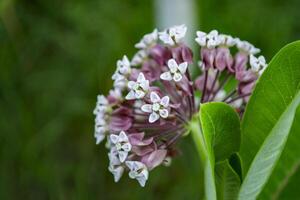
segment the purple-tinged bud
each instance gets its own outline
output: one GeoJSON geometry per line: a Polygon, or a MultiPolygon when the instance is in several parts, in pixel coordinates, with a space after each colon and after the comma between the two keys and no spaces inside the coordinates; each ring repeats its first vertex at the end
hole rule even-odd
{"type": "Polygon", "coordinates": [[[227,67],[229,69],[231,69],[233,63],[233,59],[230,52],[229,48],[225,47],[220,47],[216,49],[218,50],[217,51],[215,61],[215,66],[218,70],[222,71],[227,67]]]}
{"type": "Polygon", "coordinates": [[[123,106],[113,111],[109,124],[109,129],[114,132],[126,131],[127,130],[132,126],[132,120],[133,122],[132,114],[132,110],[126,107],[123,106]]]}
{"type": "Polygon", "coordinates": [[[210,68],[214,67],[214,62],[216,55],[216,49],[212,48],[213,49],[205,48],[201,48],[200,56],[201,56],[202,61],[204,65],[204,69],[206,69],[206,70],[210,68]]]}
{"type": "Polygon", "coordinates": [[[149,60],[148,60],[143,63],[141,71],[143,72],[147,80],[149,80],[151,82],[158,80],[162,71],[162,67],[158,65],[158,63],[151,59],[149,60]]]}
{"type": "Polygon", "coordinates": [[[177,63],[188,62],[186,63],[191,64],[193,61],[193,54],[190,48],[182,44],[181,45],[171,49],[173,58],[175,59],[177,63]]]}
{"type": "MultiPolygon", "coordinates": [[[[207,77],[206,90],[210,92],[215,92],[217,89],[219,84],[218,83],[217,81],[215,84],[213,90],[212,89],[214,80],[214,76],[209,73],[209,75],[207,77]]],[[[202,75],[198,77],[195,81],[195,85],[196,89],[200,90],[198,91],[203,91],[205,82],[205,76],[203,73],[202,75]]]]}
{"type": "Polygon", "coordinates": [[[244,71],[246,70],[247,66],[248,59],[248,55],[242,52],[238,52],[235,57],[234,62],[234,70],[233,70],[229,68],[229,69],[231,72],[235,72],[235,75],[237,80],[241,80],[242,79],[244,75],[244,71]]]}
{"type": "Polygon", "coordinates": [[[167,61],[168,60],[172,57],[170,50],[168,48],[158,44],[156,45],[149,50],[149,54],[151,58],[152,58],[160,65],[164,65],[167,61]]]}
{"type": "Polygon", "coordinates": [[[159,149],[159,150],[154,151],[149,154],[142,157],[141,161],[146,165],[149,170],[151,170],[161,164],[164,160],[167,154],[167,152],[168,151],[164,150],[159,149]]]}
{"type": "Polygon", "coordinates": [[[254,88],[256,82],[254,81],[246,83],[241,82],[243,83],[239,83],[238,87],[238,91],[239,95],[241,95],[246,96],[242,98],[245,100],[243,101],[248,102],[249,98],[250,98],[250,94],[251,94],[254,88]]]}

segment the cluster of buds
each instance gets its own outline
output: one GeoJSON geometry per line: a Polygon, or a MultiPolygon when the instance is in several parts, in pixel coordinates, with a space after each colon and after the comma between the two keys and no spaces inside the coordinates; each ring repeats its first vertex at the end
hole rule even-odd
{"type": "Polygon", "coordinates": [[[97,145],[107,137],[107,143],[109,162],[109,171],[114,175],[114,179],[117,183],[125,171],[129,171],[129,177],[138,181],[140,185],[144,186],[148,178],[149,171],[160,165],[168,165],[173,157],[178,154],[175,144],[188,131],[187,126],[192,118],[198,111],[202,103],[213,101],[221,101],[230,104],[236,108],[241,114],[258,77],[267,66],[263,56],[255,57],[259,50],[250,43],[228,35],[220,34],[214,30],[209,33],[198,31],[195,41],[201,46],[200,53],[201,60],[197,63],[203,72],[193,81],[188,69],[193,63],[193,52],[183,42],[187,29],[185,25],[171,27],[159,33],[156,29],[151,33],[147,34],[134,46],[139,49],[130,62],[126,55],[117,62],[117,69],[113,75],[114,87],[107,96],[99,95],[94,113],[96,115],[95,122],[95,136],[97,145]]]}

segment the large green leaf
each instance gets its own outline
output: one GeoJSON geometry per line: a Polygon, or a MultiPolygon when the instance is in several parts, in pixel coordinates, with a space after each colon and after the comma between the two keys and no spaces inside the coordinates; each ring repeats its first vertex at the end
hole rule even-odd
{"type": "Polygon", "coordinates": [[[244,182],[243,182],[239,196],[240,199],[255,199],[263,188],[271,174],[283,150],[292,125],[296,109],[300,102],[300,94],[299,90],[300,84],[300,42],[295,42],[283,48],[274,58],[273,58],[265,72],[260,79],[254,91],[246,110],[242,124],[242,138],[241,155],[243,160],[245,173],[249,169],[244,182]]]}
{"type": "Polygon", "coordinates": [[[258,199],[294,199],[298,198],[299,192],[298,190],[289,190],[289,188],[299,187],[300,183],[300,179],[294,177],[298,170],[300,173],[300,147],[299,143],[300,139],[300,106],[298,106],[292,128],[291,128],[286,145],[278,162],[272,174],[260,195],[258,199]]]}
{"type": "MultiPolygon", "coordinates": [[[[192,133],[194,139],[198,150],[201,156],[204,166],[205,190],[207,199],[211,200],[217,198],[217,195],[215,181],[215,165],[216,161],[221,162],[219,161],[225,160],[230,157],[233,153],[238,151],[240,146],[240,127],[239,118],[234,109],[226,104],[222,103],[209,103],[201,105],[199,116],[200,118],[200,125],[198,117],[194,119],[190,126],[192,133]]],[[[222,173],[227,176],[230,173],[222,173]]],[[[236,191],[236,189],[232,189],[229,191],[236,191]]],[[[222,180],[229,180],[226,177],[222,180]]],[[[230,169],[234,171],[231,167],[230,169]]]]}
{"type": "Polygon", "coordinates": [[[238,194],[241,182],[239,175],[236,172],[229,163],[229,161],[227,160],[220,163],[216,164],[215,168],[215,172],[216,176],[215,176],[217,192],[218,200],[232,200],[237,199],[238,194]]]}

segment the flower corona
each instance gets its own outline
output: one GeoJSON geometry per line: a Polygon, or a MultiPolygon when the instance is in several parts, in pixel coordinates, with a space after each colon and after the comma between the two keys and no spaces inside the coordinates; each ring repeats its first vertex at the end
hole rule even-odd
{"type": "Polygon", "coordinates": [[[117,68],[111,79],[114,81],[113,87],[107,96],[98,95],[95,111],[95,135],[97,145],[106,138],[107,142],[109,163],[108,169],[113,175],[116,182],[120,180],[124,172],[128,172],[130,178],[137,180],[141,186],[145,186],[149,175],[149,171],[160,165],[169,165],[170,159],[178,154],[176,143],[188,130],[187,125],[200,108],[202,103],[214,101],[224,102],[231,105],[242,115],[246,104],[258,78],[267,66],[264,56],[255,56],[261,51],[251,44],[229,35],[221,34],[214,30],[208,33],[197,31],[195,41],[200,47],[200,61],[196,62],[202,73],[193,80],[189,70],[194,62],[192,51],[183,41],[188,28],[184,25],[172,27],[160,32],[156,29],[151,33],[145,35],[135,46],[138,50],[131,61],[125,56],[117,62],[117,68]]]}

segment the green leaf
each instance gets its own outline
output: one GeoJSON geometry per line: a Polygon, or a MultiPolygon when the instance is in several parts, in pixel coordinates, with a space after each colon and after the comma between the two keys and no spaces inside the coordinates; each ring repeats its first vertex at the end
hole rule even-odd
{"type": "Polygon", "coordinates": [[[217,164],[215,168],[216,178],[216,183],[218,200],[232,200],[237,199],[238,192],[240,187],[241,181],[239,176],[231,166],[228,160],[222,162],[217,164]]]}
{"type": "Polygon", "coordinates": [[[289,134],[287,142],[278,162],[272,174],[260,195],[258,199],[294,199],[298,198],[299,192],[298,190],[286,190],[294,186],[299,187],[300,183],[300,179],[294,178],[294,176],[300,169],[300,147],[299,143],[300,139],[300,106],[298,106],[292,128],[289,134]],[[283,198],[286,196],[290,198],[283,198]],[[290,179],[294,179],[293,181],[290,179]]]}
{"type": "Polygon", "coordinates": [[[242,124],[242,144],[240,153],[243,161],[244,171],[249,170],[243,183],[239,195],[239,199],[255,199],[262,190],[277,162],[283,150],[289,134],[290,129],[292,125],[296,109],[300,102],[300,94],[299,90],[300,84],[300,42],[295,42],[285,47],[273,58],[265,72],[260,79],[253,93],[246,110],[242,124]]]}
{"type": "Polygon", "coordinates": [[[216,199],[217,197],[215,182],[215,164],[217,160],[219,162],[227,159],[234,153],[238,151],[240,146],[240,129],[239,118],[237,114],[234,109],[226,104],[222,103],[209,103],[201,105],[199,117],[200,117],[200,125],[198,117],[194,118],[190,126],[191,131],[203,164],[204,164],[205,191],[207,199],[216,199]],[[201,124],[202,132],[200,126],[201,124]]]}
{"type": "Polygon", "coordinates": [[[200,111],[200,117],[202,128],[204,135],[208,135],[211,137],[211,141],[209,140],[213,148],[213,152],[215,157],[215,161],[218,162],[223,161],[230,157],[234,153],[239,151],[240,147],[240,142],[241,138],[239,117],[233,108],[224,103],[212,102],[213,103],[202,104],[200,111]]]}

